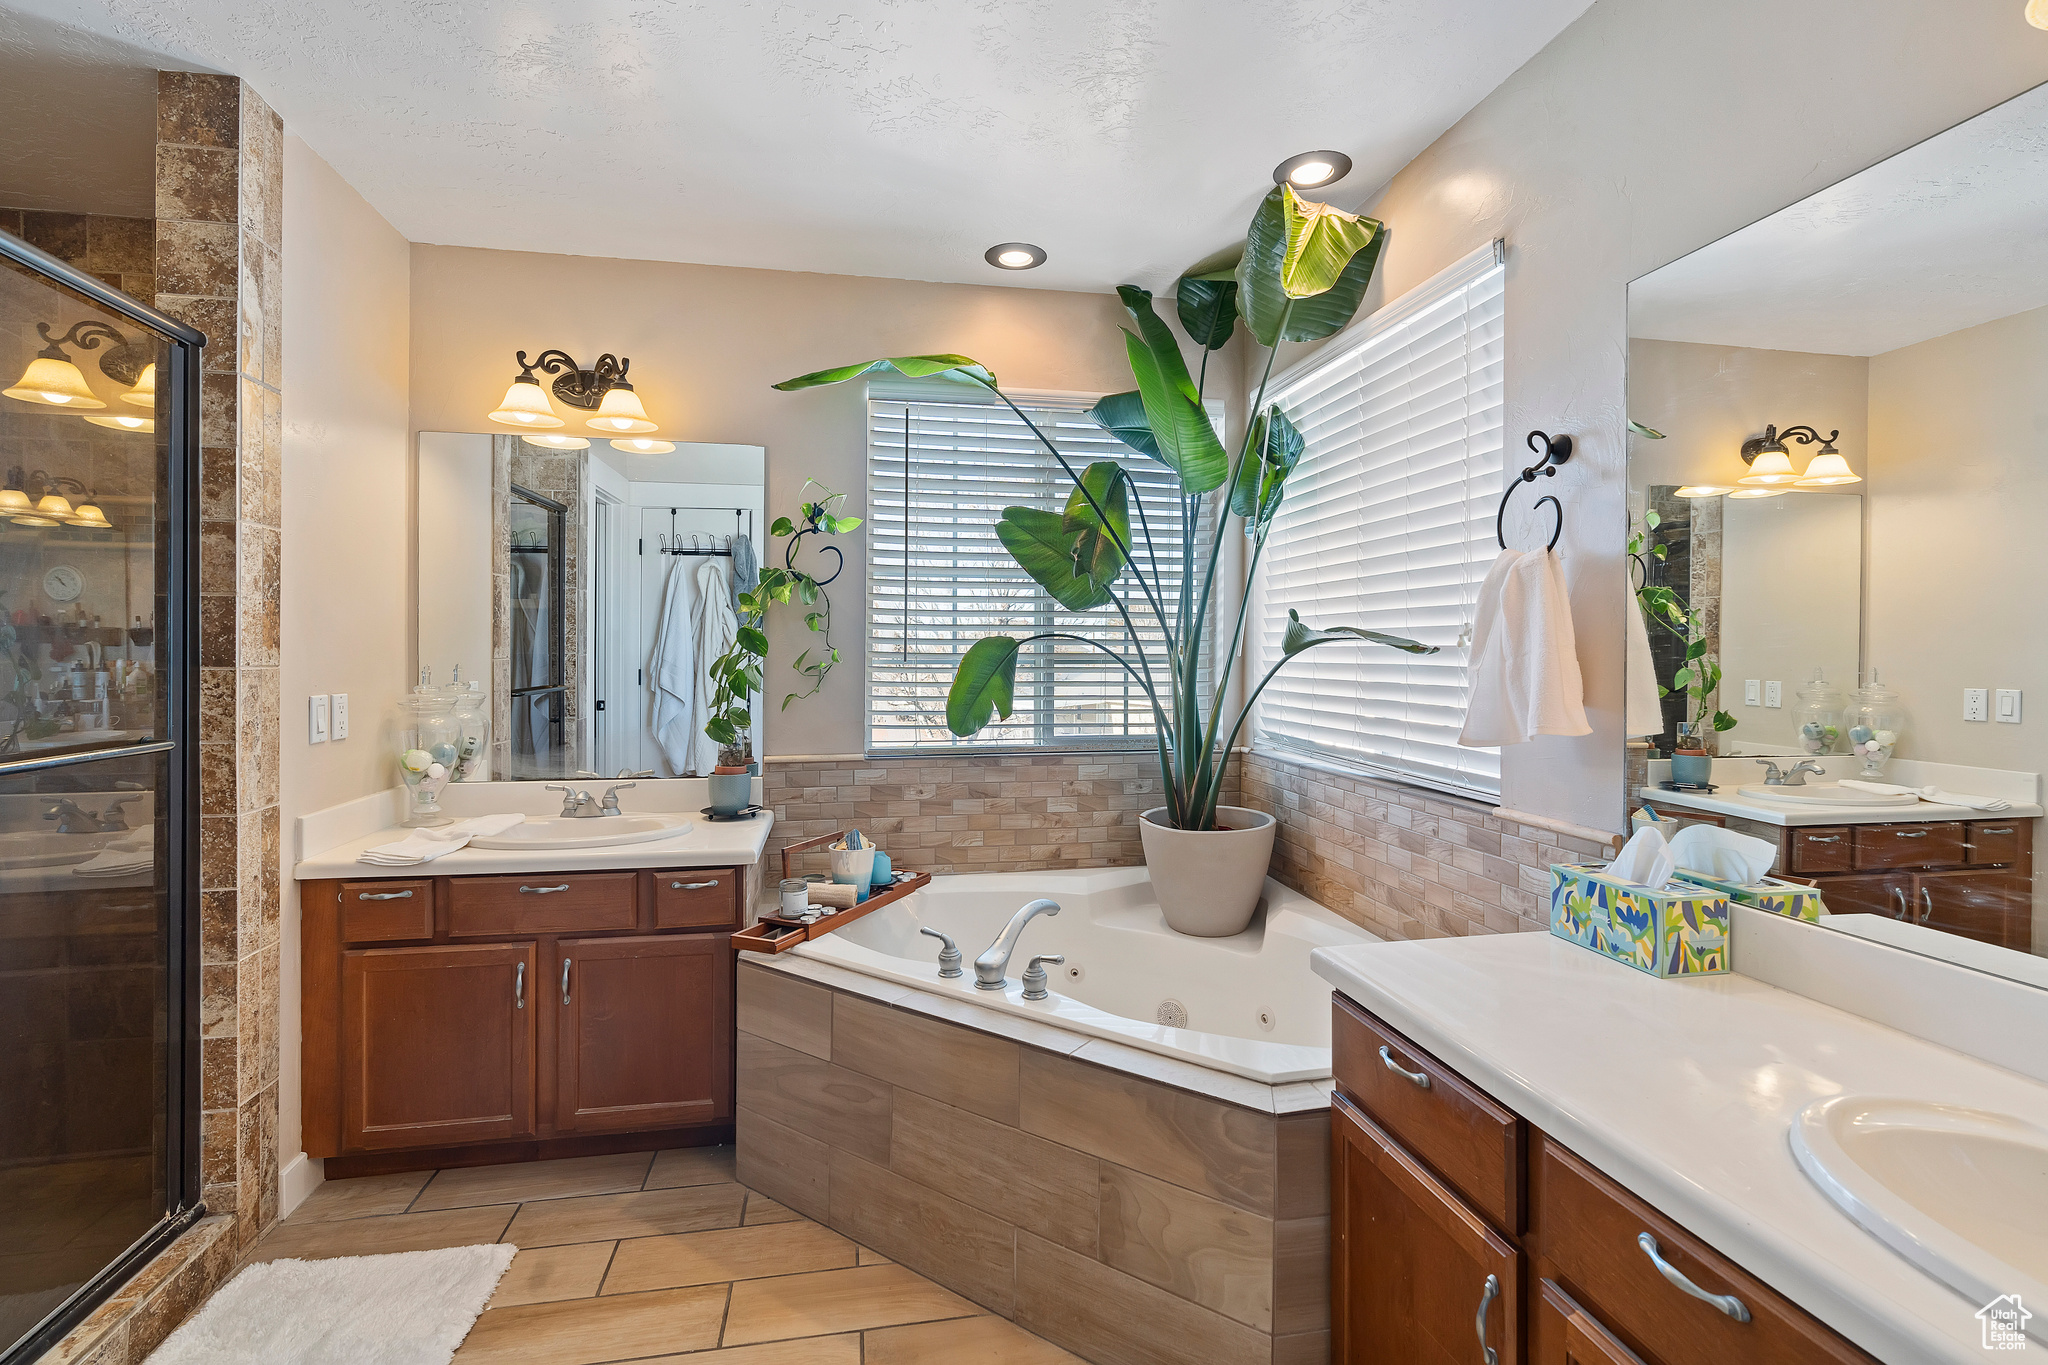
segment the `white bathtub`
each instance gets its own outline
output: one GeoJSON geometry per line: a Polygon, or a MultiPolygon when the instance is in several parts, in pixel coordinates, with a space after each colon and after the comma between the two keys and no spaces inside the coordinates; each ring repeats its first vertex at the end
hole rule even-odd
{"type": "Polygon", "coordinates": [[[1224,940],[1183,936],[1166,928],[1143,867],[1130,868],[943,876],[903,900],[792,951],[799,955],[926,991],[957,994],[979,1004],[1269,1084],[1324,1079],[1331,1074],[1329,989],[1309,968],[1313,948],[1378,941],[1375,936],[1272,880],[1266,882],[1263,908],[1245,933],[1224,940]],[[1040,916],[1026,927],[1009,962],[1005,992],[976,990],[972,964],[1020,906],[1042,896],[1059,902],[1061,914],[1040,916]],[[1050,967],[1052,995],[1044,1001],[1023,1001],[1021,978],[1033,954],[1065,954],[1066,965],[1050,967]],[[952,936],[963,955],[964,976],[942,980],[937,974],[938,941],[918,932],[925,925],[952,936]],[[1185,1027],[1158,1022],[1162,1016],[1177,1018],[1184,1011],[1185,1027]]]}

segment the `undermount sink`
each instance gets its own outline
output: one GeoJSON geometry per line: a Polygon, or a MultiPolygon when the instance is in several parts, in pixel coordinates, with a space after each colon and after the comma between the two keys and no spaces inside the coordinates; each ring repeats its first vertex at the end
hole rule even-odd
{"type": "Polygon", "coordinates": [[[91,858],[116,839],[124,837],[123,833],[60,834],[44,831],[24,831],[0,834],[0,871],[5,871],[81,863],[91,858]]]}
{"type": "Polygon", "coordinates": [[[598,848],[663,840],[689,831],[695,822],[681,816],[664,815],[656,816],[604,816],[584,818],[530,818],[496,835],[474,837],[468,847],[489,850],[542,850],[598,848]]]}
{"type": "MultiPolygon", "coordinates": [[[[1790,1136],[1795,1157],[1811,1179],[1856,1222],[1926,1272],[1980,1306],[2013,1294],[2023,1301],[2048,1304],[2048,1130],[2008,1115],[1923,1101],[1851,1095],[1815,1102],[1794,1120],[1790,1136]]],[[[2027,1334],[2048,1345],[2048,1313],[2036,1313],[2027,1334]]]]}
{"type": "Polygon", "coordinates": [[[1787,803],[1839,807],[1886,808],[1906,807],[1919,804],[1919,797],[1910,794],[1891,795],[1846,788],[1834,783],[1810,783],[1805,785],[1775,786],[1762,784],[1744,785],[1737,788],[1737,794],[1747,798],[1787,803]]]}

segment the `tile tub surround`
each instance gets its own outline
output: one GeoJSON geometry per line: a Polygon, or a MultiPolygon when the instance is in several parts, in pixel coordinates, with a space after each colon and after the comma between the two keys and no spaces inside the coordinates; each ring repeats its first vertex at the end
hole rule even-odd
{"type": "Polygon", "coordinates": [[[1162,1358],[1195,1365],[1276,1365],[1328,1359],[1328,1086],[1265,1086],[815,963],[778,959],[739,966],[736,1171],[742,1182],[1098,1365],[1151,1365],[1162,1358]]]}

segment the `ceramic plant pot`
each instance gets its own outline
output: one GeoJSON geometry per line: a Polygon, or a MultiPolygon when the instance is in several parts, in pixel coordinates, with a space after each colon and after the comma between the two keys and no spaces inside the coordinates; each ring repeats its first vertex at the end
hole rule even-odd
{"type": "Polygon", "coordinates": [[[1674,750],[1671,760],[1673,782],[1685,785],[1708,785],[1711,779],[1713,756],[1702,751],[1674,750]]]}
{"type": "Polygon", "coordinates": [[[720,816],[735,816],[750,804],[753,778],[742,768],[731,772],[716,770],[708,777],[710,805],[714,813],[720,816]]]}
{"type": "Polygon", "coordinates": [[[1256,910],[1270,862],[1278,822],[1269,813],[1223,805],[1217,809],[1217,829],[1209,831],[1176,830],[1167,824],[1165,807],[1144,812],[1138,821],[1151,883],[1169,928],[1191,936],[1224,937],[1243,932],[1256,910]]]}

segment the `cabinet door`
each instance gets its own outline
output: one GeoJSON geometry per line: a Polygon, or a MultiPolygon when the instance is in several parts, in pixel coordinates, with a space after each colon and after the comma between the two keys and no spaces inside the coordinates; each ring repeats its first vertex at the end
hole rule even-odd
{"type": "Polygon", "coordinates": [[[1643,1360],[1618,1340],[1550,1280],[1542,1280],[1534,1305],[1530,1352],[1532,1365],[1644,1365],[1643,1360]]]}
{"type": "Polygon", "coordinates": [[[1515,1365],[1522,1360],[1520,1337],[1520,1264],[1516,1250],[1342,1095],[1333,1100],[1333,1361],[1340,1365],[1515,1365]]]}
{"type": "Polygon", "coordinates": [[[556,1008],[555,1127],[562,1131],[588,1132],[675,1127],[727,1119],[731,1116],[732,964],[728,935],[714,933],[559,941],[547,987],[556,1008]]]}
{"type": "Polygon", "coordinates": [[[514,1139],[533,1133],[533,1045],[537,998],[534,943],[360,950],[342,953],[342,1066],[343,1148],[351,1152],[514,1139]]]}
{"type": "Polygon", "coordinates": [[[1817,883],[1828,911],[1833,914],[1874,914],[1896,919],[1906,919],[1911,885],[1911,874],[1863,874],[1821,877],[1817,883]]]}
{"type": "Polygon", "coordinates": [[[2026,944],[2016,940],[2014,924],[2031,925],[2031,886],[2028,877],[2002,871],[1964,871],[1920,874],[1915,877],[1909,901],[1914,921],[1927,927],[2000,946],[2025,948],[2026,944]]]}

